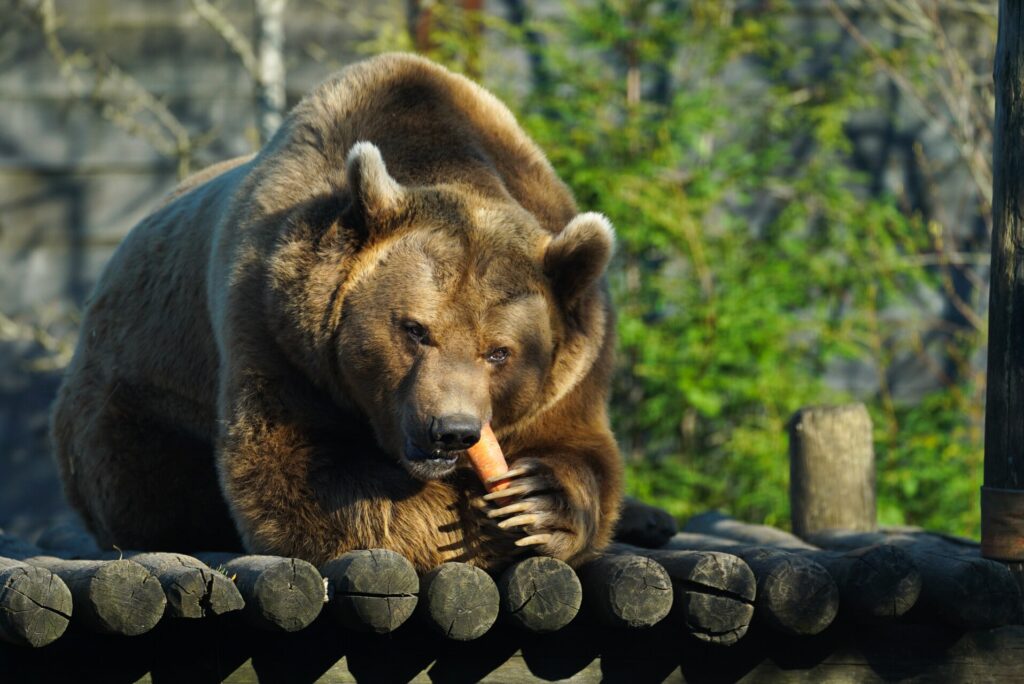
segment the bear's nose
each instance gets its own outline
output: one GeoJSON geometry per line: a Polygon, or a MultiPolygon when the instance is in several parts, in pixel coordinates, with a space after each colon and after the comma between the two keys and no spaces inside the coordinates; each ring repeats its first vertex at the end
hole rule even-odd
{"type": "Polygon", "coordinates": [[[436,448],[448,451],[465,449],[476,443],[480,439],[481,421],[472,415],[464,414],[452,414],[444,416],[432,418],[430,428],[430,438],[436,448]]]}

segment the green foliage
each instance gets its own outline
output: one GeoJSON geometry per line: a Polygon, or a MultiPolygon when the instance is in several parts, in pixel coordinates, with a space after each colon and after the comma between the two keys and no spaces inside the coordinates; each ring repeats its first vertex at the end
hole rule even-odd
{"type": "MultiPolygon", "coordinates": [[[[535,56],[533,85],[526,93],[487,83],[507,99],[586,209],[604,211],[617,227],[619,245],[609,282],[618,308],[619,366],[612,403],[613,421],[627,459],[627,489],[682,518],[714,506],[753,521],[788,525],[786,419],[802,405],[850,400],[823,381],[836,362],[860,364],[876,371],[877,387],[867,398],[875,421],[881,521],[919,524],[954,533],[977,534],[981,454],[979,382],[967,371],[916,406],[901,406],[890,395],[886,373],[897,358],[922,352],[921,294],[942,289],[947,270],[923,267],[943,230],[902,209],[897,198],[871,192],[867,179],[851,171],[845,127],[851,116],[875,105],[864,78],[872,72],[864,59],[824,60],[818,48],[837,36],[803,35],[783,3],[765,3],[757,14],[729,14],[716,2],[693,2],[604,0],[570,5],[562,20],[516,27],[488,20],[501,39],[535,56]]],[[[438,56],[456,67],[463,63],[456,22],[449,13],[435,36],[438,56]]],[[[983,330],[961,332],[947,352],[966,360],[983,340],[983,330]]]]}

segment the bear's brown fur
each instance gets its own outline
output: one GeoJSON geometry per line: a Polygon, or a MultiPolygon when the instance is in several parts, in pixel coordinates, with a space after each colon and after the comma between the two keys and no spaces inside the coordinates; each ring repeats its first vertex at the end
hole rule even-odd
{"type": "Polygon", "coordinates": [[[492,568],[508,562],[521,546],[576,563],[607,543],[620,505],[621,461],[605,415],[614,323],[601,278],[612,251],[612,229],[599,214],[578,214],[572,196],[505,107],[482,88],[422,58],[394,53],[355,64],[322,84],[290,113],[280,130],[257,156],[220,164],[187,180],[125,239],[98,283],[84,317],[79,345],[54,407],[53,433],[66,493],[102,543],[129,548],[203,549],[243,545],[248,551],[303,557],[318,564],[353,548],[391,547],[423,569],[457,558],[492,568]],[[491,502],[449,436],[471,443],[480,424],[490,420],[513,470],[511,496],[491,502]],[[441,430],[453,415],[471,426],[461,433],[441,430]]]}

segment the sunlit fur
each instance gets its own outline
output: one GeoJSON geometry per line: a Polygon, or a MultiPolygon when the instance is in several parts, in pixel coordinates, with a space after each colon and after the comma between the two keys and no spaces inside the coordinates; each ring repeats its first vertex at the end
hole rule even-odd
{"type": "Polygon", "coordinates": [[[480,87],[419,57],[388,54],[353,65],[320,85],[295,108],[259,155],[220,164],[188,179],[125,239],[97,285],[84,317],[78,348],[61,388],[53,416],[53,437],[68,498],[102,542],[126,548],[209,549],[243,545],[249,551],[302,557],[319,564],[352,548],[388,547],[407,555],[421,570],[455,558],[494,568],[509,562],[523,531],[502,531],[487,523],[481,485],[465,464],[437,477],[405,458],[405,444],[421,438],[431,416],[454,410],[491,420],[510,463],[529,464],[533,491],[524,497],[536,517],[528,532],[552,535],[533,550],[577,563],[608,542],[620,503],[621,465],[606,413],[614,324],[601,279],[614,244],[611,226],[598,214],[579,214],[572,196],[505,107],[480,87]],[[427,345],[410,338],[403,321],[422,322],[431,332],[427,345]],[[512,351],[506,363],[489,362],[488,351],[501,347],[512,351]]]}

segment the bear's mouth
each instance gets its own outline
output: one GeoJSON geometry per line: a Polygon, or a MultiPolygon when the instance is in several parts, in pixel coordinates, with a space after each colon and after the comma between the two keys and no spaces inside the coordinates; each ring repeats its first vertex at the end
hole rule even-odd
{"type": "Polygon", "coordinates": [[[419,447],[410,440],[407,440],[404,451],[404,464],[407,470],[415,477],[422,480],[438,479],[447,475],[455,469],[459,456],[464,451],[446,451],[438,449],[430,451],[425,450],[419,447]]]}

